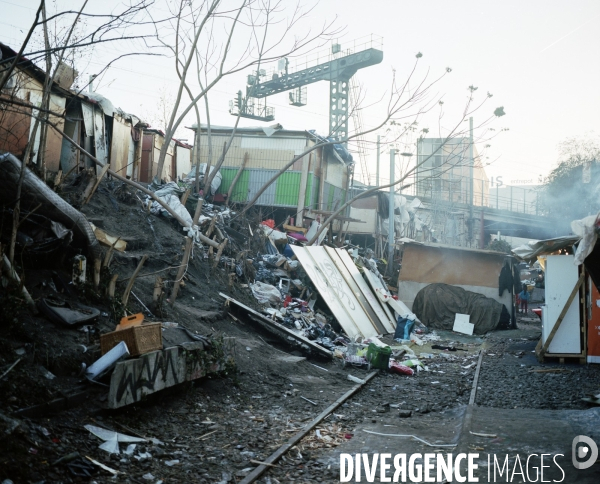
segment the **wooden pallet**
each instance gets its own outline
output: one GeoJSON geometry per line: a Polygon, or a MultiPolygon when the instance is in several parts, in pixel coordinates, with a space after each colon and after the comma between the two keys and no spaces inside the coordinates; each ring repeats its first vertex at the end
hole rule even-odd
{"type": "Polygon", "coordinates": [[[581,354],[545,354],[541,355],[538,355],[538,360],[543,363],[556,363],[563,364],[567,363],[574,364],[586,364],[586,359],[585,355],[581,354]]]}

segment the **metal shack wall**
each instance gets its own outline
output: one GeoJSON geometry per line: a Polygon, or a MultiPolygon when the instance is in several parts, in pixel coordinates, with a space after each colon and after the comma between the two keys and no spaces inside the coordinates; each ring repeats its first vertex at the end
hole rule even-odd
{"type": "MultiPolygon", "coordinates": [[[[219,193],[226,194],[234,178],[241,166],[246,152],[248,156],[248,161],[244,170],[237,182],[231,196],[232,201],[244,203],[252,199],[265,184],[286,164],[299,154],[303,153],[313,142],[305,137],[279,136],[274,135],[269,137],[256,135],[241,134],[234,138],[221,168],[222,181],[219,193]]],[[[308,163],[309,154],[298,160],[273,183],[265,191],[258,200],[256,204],[278,207],[297,207],[298,201],[303,163],[308,163]]],[[[215,164],[222,155],[224,144],[228,142],[230,136],[223,134],[211,134],[212,154],[211,164],[215,164]]],[[[203,132],[200,141],[200,163],[207,163],[209,156],[208,136],[203,132]]],[[[307,205],[312,204],[314,195],[312,188],[314,184],[314,173],[310,172],[307,178],[307,186],[305,201],[307,205]]]]}

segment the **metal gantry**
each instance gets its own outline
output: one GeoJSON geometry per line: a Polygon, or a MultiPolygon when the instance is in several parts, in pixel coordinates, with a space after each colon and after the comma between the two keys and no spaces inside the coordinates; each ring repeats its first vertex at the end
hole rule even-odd
{"type": "Polygon", "coordinates": [[[349,96],[350,79],[360,69],[381,63],[383,59],[383,51],[373,48],[367,48],[357,52],[348,51],[344,54],[338,44],[333,44],[332,53],[341,55],[326,62],[293,72],[289,72],[287,59],[282,59],[279,63],[278,70],[268,76],[265,70],[261,69],[248,76],[245,98],[240,90],[235,100],[230,102],[230,114],[238,116],[266,121],[274,120],[273,108],[266,105],[266,97],[289,90],[289,100],[291,105],[298,106],[306,105],[306,85],[322,81],[330,81],[329,124],[330,135],[344,143],[348,136],[349,96]]]}

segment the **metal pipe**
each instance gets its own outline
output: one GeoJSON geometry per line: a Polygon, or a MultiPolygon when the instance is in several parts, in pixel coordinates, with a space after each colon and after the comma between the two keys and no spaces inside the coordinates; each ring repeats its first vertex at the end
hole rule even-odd
{"type": "Polygon", "coordinates": [[[470,161],[469,165],[470,169],[470,208],[469,241],[470,245],[472,246],[474,234],[473,206],[474,200],[473,191],[474,185],[473,181],[474,173],[474,158],[473,135],[473,117],[469,117],[469,157],[470,161]]]}
{"type": "Polygon", "coordinates": [[[376,161],[377,165],[376,166],[376,186],[379,187],[380,185],[380,135],[378,135],[377,138],[377,149],[376,156],[377,154],[376,161]]]}
{"type": "MultiPolygon", "coordinates": [[[[392,270],[394,250],[394,240],[395,236],[394,225],[394,213],[395,207],[394,198],[394,186],[391,185],[389,189],[389,201],[388,224],[388,272],[390,276],[392,274],[392,270]]],[[[390,185],[393,184],[395,175],[394,173],[395,169],[395,156],[396,150],[391,148],[390,153],[390,185]]]]}

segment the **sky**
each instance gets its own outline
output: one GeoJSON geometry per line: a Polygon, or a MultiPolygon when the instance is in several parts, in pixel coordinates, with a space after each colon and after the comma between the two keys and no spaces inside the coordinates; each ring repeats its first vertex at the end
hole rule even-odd
{"type": "MultiPolygon", "coordinates": [[[[494,94],[473,115],[478,150],[489,144],[484,156],[488,178],[502,176],[505,184],[514,180],[519,185],[546,176],[559,160],[558,144],[566,139],[589,134],[599,136],[600,100],[600,58],[597,53],[600,42],[600,2],[596,0],[496,0],[431,0],[424,2],[397,0],[322,0],[316,3],[303,0],[302,4],[312,8],[290,34],[298,36],[317,31],[324,23],[331,22],[340,31],[333,40],[345,49],[354,47],[354,39],[382,37],[383,63],[360,70],[354,77],[359,94],[363,129],[370,129],[378,125],[386,114],[385,101],[389,97],[392,75],[400,83],[406,79],[415,64],[417,52],[423,53],[408,88],[413,91],[424,78],[426,83],[445,73],[448,66],[452,71],[431,87],[429,100],[435,107],[419,119],[419,129],[428,128],[431,136],[457,125],[469,95],[468,86],[477,86],[476,100],[484,100],[488,92],[494,94]],[[492,133],[480,127],[500,105],[507,114],[488,125],[496,130],[492,133]],[[443,118],[439,119],[438,98],[443,100],[443,118]]],[[[178,87],[173,58],[165,55],[128,57],[118,61],[95,82],[95,89],[125,111],[144,117],[152,117],[160,110],[161,96],[173,96],[178,87]]],[[[322,134],[327,132],[329,87],[325,81],[308,85],[308,104],[301,108],[289,106],[287,92],[269,98],[269,105],[275,107],[275,120],[287,129],[315,129],[322,134]]],[[[33,0],[0,0],[0,40],[17,50],[34,17],[38,2],[33,0]]],[[[212,90],[209,97],[211,123],[231,126],[235,120],[228,112],[229,101],[237,91],[245,88],[246,71],[223,79],[212,90]]],[[[79,60],[77,66],[84,78],[98,70],[122,50],[133,49],[131,45],[97,47],[94,53],[79,60]]],[[[378,133],[385,139],[385,129],[365,136],[366,168],[372,182],[375,174],[375,140],[378,133]]],[[[278,15],[283,22],[272,27],[273,39],[282,33],[285,20],[289,19],[295,2],[283,0],[284,11],[278,15]]],[[[117,9],[122,2],[116,0],[92,1],[86,11],[95,12],[117,9]]],[[[152,9],[155,16],[165,15],[174,2],[157,0],[152,9]]],[[[57,0],[49,3],[49,9],[67,7],[78,9],[82,2],[57,0]]],[[[234,42],[234,51],[245,47],[248,43],[241,37],[234,42]]],[[[415,137],[404,137],[402,151],[408,150],[415,137]]],[[[241,126],[270,125],[251,120],[241,120],[241,126]]],[[[313,51],[328,52],[329,41],[313,51]]],[[[192,139],[191,131],[180,130],[178,135],[192,139]]],[[[164,25],[160,34],[169,40],[169,29],[164,25]]],[[[387,159],[389,150],[383,145],[381,159],[387,159]]],[[[195,122],[195,116],[188,116],[186,126],[195,122]]],[[[233,0],[226,0],[225,5],[237,5],[233,0]]],[[[382,183],[388,171],[382,168],[382,183]]]]}

